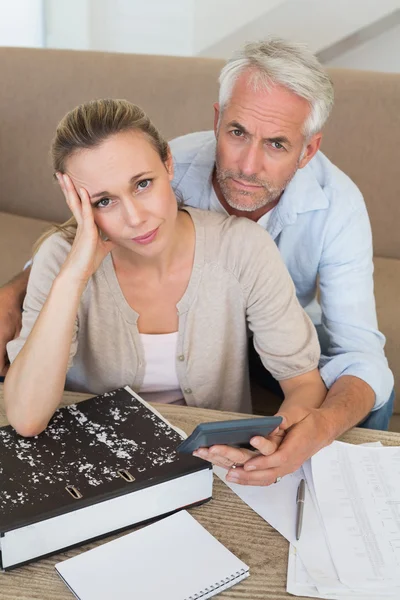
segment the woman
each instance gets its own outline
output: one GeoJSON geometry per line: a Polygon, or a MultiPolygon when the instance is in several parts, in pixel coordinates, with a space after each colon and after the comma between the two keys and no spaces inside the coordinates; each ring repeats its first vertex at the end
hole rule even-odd
{"type": "Polygon", "coordinates": [[[5,383],[4,394],[8,420],[22,436],[36,435],[46,427],[60,401],[65,386],[69,389],[97,394],[129,384],[147,399],[172,402],[217,409],[251,412],[247,362],[247,328],[253,332],[255,346],[266,368],[280,381],[285,395],[283,406],[308,411],[321,405],[327,391],[318,373],[319,347],[314,327],[296,300],[294,287],[273,241],[264,230],[251,221],[179,206],[172,189],[173,163],[167,144],[140,108],[121,100],[98,100],[81,105],[67,114],[59,124],[52,147],[53,167],[73,218],[43,240],[35,256],[24,306],[21,336],[7,345],[11,364],[5,383]]]}

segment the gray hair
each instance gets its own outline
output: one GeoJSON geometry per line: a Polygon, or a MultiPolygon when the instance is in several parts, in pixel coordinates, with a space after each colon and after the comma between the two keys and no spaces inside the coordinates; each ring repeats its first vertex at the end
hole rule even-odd
{"type": "Polygon", "coordinates": [[[229,60],[220,73],[219,81],[220,85],[219,102],[222,112],[229,101],[237,78],[247,69],[251,69],[250,81],[256,91],[261,86],[266,89],[270,89],[273,84],[281,85],[309,102],[311,110],[304,124],[303,133],[307,139],[321,130],[331,111],[334,99],[333,85],[328,75],[314,54],[303,44],[289,42],[279,38],[269,38],[263,41],[247,44],[229,60]]]}

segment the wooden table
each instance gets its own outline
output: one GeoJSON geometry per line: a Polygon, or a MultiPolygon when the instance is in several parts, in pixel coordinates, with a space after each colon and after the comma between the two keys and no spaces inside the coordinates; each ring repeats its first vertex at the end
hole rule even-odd
{"type": "MultiPolygon", "coordinates": [[[[225,484],[215,477],[213,499],[205,505],[190,510],[191,514],[214,536],[250,567],[250,577],[236,586],[219,595],[220,599],[264,600],[271,599],[276,600],[292,598],[286,591],[288,543],[283,537],[236,496],[225,484]]],[[[89,543],[77,549],[61,553],[6,573],[0,573],[0,600],[72,600],[72,595],[56,573],[54,564],[96,546],[104,541],[89,543]]],[[[203,421],[213,421],[230,418],[243,418],[243,415],[202,409],[158,404],[157,409],[172,423],[190,433],[197,424],[203,421]]],[[[343,441],[357,443],[380,440],[384,445],[395,446],[400,445],[400,433],[376,432],[371,430],[353,429],[342,437],[343,441]]],[[[79,394],[65,393],[64,403],[69,404],[90,397],[79,394]]],[[[4,414],[2,398],[2,388],[0,384],[0,425],[7,424],[4,414]]],[[[119,536],[109,536],[106,541],[119,536]]]]}

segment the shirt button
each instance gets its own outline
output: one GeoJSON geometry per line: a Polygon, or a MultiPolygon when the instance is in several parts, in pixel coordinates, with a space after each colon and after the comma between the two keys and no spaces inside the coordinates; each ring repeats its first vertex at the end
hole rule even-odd
{"type": "Polygon", "coordinates": [[[184,391],[185,394],[190,394],[192,393],[192,389],[190,388],[185,388],[184,391]]]}
{"type": "Polygon", "coordinates": [[[184,355],[179,355],[178,358],[179,361],[184,361],[184,357],[185,359],[184,355]]]}

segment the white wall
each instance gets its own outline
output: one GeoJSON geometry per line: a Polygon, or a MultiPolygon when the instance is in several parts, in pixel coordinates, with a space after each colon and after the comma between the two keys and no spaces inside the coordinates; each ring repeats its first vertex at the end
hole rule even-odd
{"type": "Polygon", "coordinates": [[[263,15],[268,11],[285,2],[285,0],[195,0],[194,9],[194,54],[200,53],[204,49],[212,45],[236,30],[241,28],[246,24],[263,15]]]}
{"type": "Polygon", "coordinates": [[[329,66],[355,69],[380,71],[387,72],[400,72],[400,24],[398,26],[366,42],[326,63],[329,66]]]}
{"type": "Polygon", "coordinates": [[[0,0],[0,46],[42,47],[44,44],[44,17],[43,4],[42,0],[0,0]]]}
{"type": "MultiPolygon", "coordinates": [[[[276,35],[289,39],[306,42],[312,51],[318,52],[336,43],[340,40],[382,18],[400,6],[400,0],[285,0],[243,26],[199,53],[202,56],[228,58],[236,48],[242,46],[245,42],[260,39],[268,35],[276,35]]],[[[248,0],[243,0],[242,7],[245,12],[248,0]]]]}
{"type": "Polygon", "coordinates": [[[90,35],[92,49],[122,52],[175,55],[191,55],[193,44],[193,20],[194,0],[92,0],[90,35]]]}
{"type": "Polygon", "coordinates": [[[0,0],[0,45],[8,44],[33,46],[42,44],[42,29],[41,8],[44,4],[46,21],[46,45],[50,47],[85,49],[137,53],[212,56],[226,58],[246,41],[258,39],[271,34],[307,42],[315,53],[330,47],[336,52],[320,53],[327,65],[400,72],[400,26],[386,31],[379,30],[375,37],[366,41],[353,32],[379,22],[383,15],[391,14],[395,8],[400,7],[400,0],[15,0],[0,0]],[[346,50],[351,46],[342,44],[341,40],[351,35],[357,39],[353,50],[346,50]]]}
{"type": "Polygon", "coordinates": [[[90,0],[45,0],[44,6],[45,12],[46,46],[50,48],[79,49],[90,49],[90,13],[91,7],[90,0]]]}

